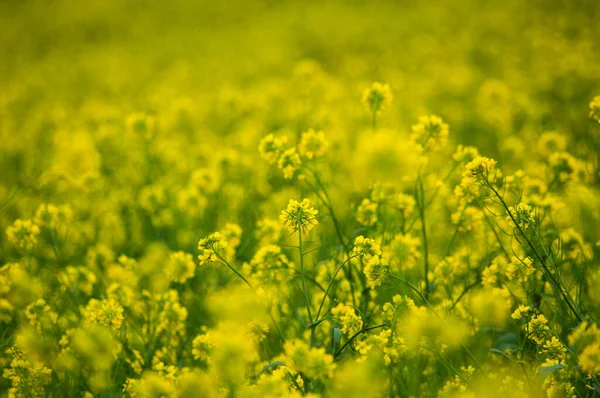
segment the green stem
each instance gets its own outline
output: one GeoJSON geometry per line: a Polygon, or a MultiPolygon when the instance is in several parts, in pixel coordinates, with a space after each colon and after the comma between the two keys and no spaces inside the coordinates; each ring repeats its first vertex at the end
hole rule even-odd
{"type": "MultiPolygon", "coordinates": [[[[562,281],[553,274],[548,267],[545,261],[539,253],[531,241],[526,235],[510,210],[502,197],[499,193],[489,182],[485,181],[485,186],[492,190],[492,191],[498,199],[503,207],[518,230],[520,234],[525,240],[528,246],[532,251],[542,266],[542,267],[552,283],[551,284],[559,293],[562,296],[569,308],[581,323],[584,319],[584,318],[568,293],[563,287],[562,281]]],[[[543,246],[542,242],[539,243],[543,246]]]]}
{"type": "MultiPolygon", "coordinates": [[[[219,259],[226,265],[239,277],[245,282],[247,286],[251,288],[255,293],[256,295],[256,291],[244,276],[236,269],[225,259],[215,250],[214,251],[214,252],[219,259]]],[[[275,326],[279,334],[283,341],[286,341],[286,339],[278,324],[274,318],[269,308],[268,314],[269,312],[269,317],[272,322],[275,326]]]]}
{"type": "Polygon", "coordinates": [[[225,259],[215,250],[213,249],[214,252],[217,257],[226,265],[239,277],[252,289],[254,290],[254,289],[245,277],[236,269],[225,259]]]}
{"type": "Polygon", "coordinates": [[[429,295],[430,290],[428,278],[429,267],[428,260],[428,244],[426,227],[425,212],[425,206],[424,189],[422,179],[420,173],[419,174],[417,180],[418,187],[417,187],[419,202],[419,215],[421,224],[421,228],[423,243],[422,247],[424,264],[424,271],[425,291],[426,295],[429,295]]]}
{"type": "Polygon", "coordinates": [[[484,218],[489,227],[493,233],[503,254],[508,262],[510,262],[511,258],[508,252],[504,247],[504,246],[500,237],[484,210],[482,204],[479,204],[480,209],[482,212],[484,216],[484,218]]]}
{"type": "Polygon", "coordinates": [[[349,257],[339,265],[335,272],[326,289],[325,292],[324,296],[320,304],[318,311],[316,315],[315,320],[318,320],[320,315],[326,299],[335,279],[339,272],[347,262],[356,257],[357,256],[351,256],[353,257],[349,257]]]}
{"type": "Polygon", "coordinates": [[[390,327],[386,324],[382,324],[374,326],[365,328],[364,328],[359,331],[349,338],[342,346],[338,352],[334,354],[334,360],[338,358],[346,347],[355,339],[362,334],[368,331],[384,327],[390,327]]]}
{"type": "MultiPolygon", "coordinates": [[[[309,319],[309,323],[313,323],[311,308],[306,287],[305,277],[304,258],[303,247],[302,232],[302,225],[301,223],[302,213],[298,222],[298,241],[300,260],[300,268],[302,288],[303,294],[305,299],[305,303],[308,314],[309,319]]],[[[312,345],[314,341],[314,328],[311,328],[311,339],[310,344],[312,345]]]]}
{"type": "Polygon", "coordinates": [[[373,131],[376,131],[377,128],[376,123],[377,110],[377,106],[373,106],[372,117],[372,127],[373,131]]]}
{"type": "MultiPolygon", "coordinates": [[[[341,227],[330,200],[327,190],[316,172],[307,167],[306,168],[313,176],[317,185],[316,193],[321,202],[327,209],[333,222],[336,233],[340,242],[349,258],[351,252],[349,243],[346,240],[342,232],[341,227]],[[324,196],[319,195],[318,189],[320,189],[324,196]]],[[[344,269],[344,274],[350,283],[350,287],[353,304],[357,306],[354,289],[354,279],[353,268],[359,276],[359,280],[361,283],[361,288],[364,292],[366,283],[360,276],[360,272],[354,268],[353,263],[349,262],[348,270],[344,269]]]]}
{"type": "MultiPolygon", "coordinates": [[[[412,284],[408,281],[402,278],[392,274],[386,274],[404,283],[410,287],[424,302],[431,310],[434,315],[441,320],[442,318],[437,312],[432,305],[422,293],[412,284]]],[[[460,344],[467,354],[472,360],[477,367],[483,375],[487,378],[487,376],[482,367],[472,354],[468,348],[461,342],[460,344]]],[[[465,290],[463,294],[467,291],[472,287],[476,286],[477,282],[465,290]]]]}

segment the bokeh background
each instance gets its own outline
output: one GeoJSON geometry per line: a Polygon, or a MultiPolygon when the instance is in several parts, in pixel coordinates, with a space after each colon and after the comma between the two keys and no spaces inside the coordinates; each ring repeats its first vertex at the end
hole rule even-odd
{"type": "MultiPolygon", "coordinates": [[[[166,364],[192,364],[191,341],[203,327],[214,325],[209,296],[233,285],[236,276],[224,268],[197,266],[197,240],[225,227],[237,239],[230,256],[239,265],[252,258],[260,244],[258,221],[274,221],[291,198],[299,199],[312,192],[284,178],[260,157],[257,144],[269,133],[288,137],[292,146],[306,129],[324,130],[331,147],[318,167],[348,238],[364,230],[356,221],[356,209],[374,181],[390,182],[397,190],[412,194],[418,161],[408,145],[411,127],[421,115],[438,114],[450,127],[449,145],[430,156],[425,185],[430,193],[449,169],[457,144],[476,146],[480,154],[494,158],[506,176],[522,168],[542,190],[563,165],[550,162],[553,152],[568,152],[567,179],[556,185],[550,218],[561,230],[573,227],[588,252],[598,254],[600,207],[598,191],[598,124],[588,118],[590,100],[600,93],[600,1],[591,0],[263,1],[135,1],[1,0],[0,11],[0,265],[9,264],[1,272],[24,269],[14,287],[3,289],[2,346],[13,344],[15,335],[28,331],[25,310],[43,296],[66,324],[40,334],[50,339],[45,359],[53,364],[63,335],[78,325],[89,298],[104,298],[108,293],[123,300],[126,324],[145,328],[155,318],[168,318],[169,341],[161,342],[155,358],[166,358],[178,347],[177,358],[166,364]],[[5,230],[17,220],[39,219],[47,204],[56,204],[53,234],[44,226],[33,254],[8,241],[5,230]],[[372,117],[361,102],[363,90],[376,81],[390,84],[394,99],[372,129],[372,117]],[[181,264],[169,260],[179,250],[189,254],[181,264]],[[178,311],[164,315],[165,299],[178,311]],[[147,317],[140,303],[156,309],[147,317]]],[[[452,232],[453,188],[460,183],[460,170],[454,170],[430,212],[432,264],[439,261],[452,232]]],[[[118,358],[114,379],[94,388],[119,396],[127,379],[136,376],[126,363],[134,356],[128,351],[118,358]]],[[[337,244],[334,228],[321,205],[321,221],[315,233],[325,248],[313,256],[329,259],[337,244]]],[[[55,378],[46,391],[77,397],[93,383],[81,376],[69,386],[55,378]]],[[[485,249],[475,235],[464,233],[461,242],[468,249],[485,249]]],[[[289,316],[289,333],[300,335],[306,328],[289,316]]],[[[146,347],[144,353],[147,367],[156,347],[146,347]]],[[[1,379],[0,395],[9,388],[10,380],[1,379]]],[[[489,347],[482,343],[479,352],[487,356],[489,347]]],[[[33,333],[29,342],[42,341],[33,333]]]]}
{"type": "MultiPolygon", "coordinates": [[[[298,136],[309,127],[322,128],[332,137],[338,160],[332,169],[349,189],[363,189],[376,180],[392,180],[414,171],[399,160],[411,126],[421,114],[436,113],[451,126],[451,143],[473,145],[483,154],[497,159],[508,172],[524,167],[544,131],[558,131],[568,142],[569,152],[591,160],[595,131],[587,116],[589,100],[600,91],[600,2],[588,0],[522,1],[312,1],[96,1],[79,3],[56,1],[3,1],[0,5],[0,170],[0,201],[3,205],[3,226],[32,212],[41,201],[62,201],[79,197],[98,206],[105,202],[109,214],[122,208],[115,202],[134,201],[145,187],[155,185],[176,192],[197,168],[212,170],[219,178],[257,200],[233,211],[223,200],[202,224],[208,230],[226,219],[247,218],[248,227],[255,221],[257,204],[269,194],[256,148],[261,137],[273,132],[298,136]],[[374,139],[370,129],[371,118],[360,102],[361,92],[373,81],[389,82],[394,96],[393,106],[380,117],[379,125],[385,130],[374,139]],[[149,143],[126,134],[125,119],[138,111],[156,120],[158,138],[149,143]],[[255,185],[249,190],[239,186],[248,181],[255,185]]],[[[190,234],[187,247],[192,248],[195,243],[190,234]]],[[[127,251],[136,246],[130,238],[127,251]]]]}

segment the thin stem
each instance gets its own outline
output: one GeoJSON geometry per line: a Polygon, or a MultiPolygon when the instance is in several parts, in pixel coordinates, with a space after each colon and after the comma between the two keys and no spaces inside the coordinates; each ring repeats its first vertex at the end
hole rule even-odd
{"type": "Polygon", "coordinates": [[[485,181],[485,185],[494,193],[507,213],[519,232],[524,238],[528,246],[533,252],[551,281],[554,288],[557,289],[565,301],[569,308],[581,323],[584,319],[577,307],[568,293],[561,285],[564,286],[559,277],[558,280],[552,272],[551,272],[546,263],[529,238],[525,234],[523,230],[508,207],[506,203],[502,197],[494,187],[489,182],[485,181]]]}
{"type": "Polygon", "coordinates": [[[390,327],[386,324],[382,324],[374,326],[363,328],[348,339],[342,346],[338,352],[334,354],[334,360],[338,358],[338,357],[349,344],[356,338],[362,334],[368,331],[384,327],[390,327]]]}
{"type": "Polygon", "coordinates": [[[373,106],[372,115],[372,125],[373,131],[376,131],[377,128],[376,123],[377,109],[377,105],[375,105],[373,106]]]}
{"type": "Polygon", "coordinates": [[[335,279],[339,272],[347,262],[356,257],[357,256],[353,256],[349,257],[339,265],[335,272],[326,289],[325,292],[324,296],[321,302],[315,318],[315,320],[318,320],[324,304],[326,299],[335,279]]]}
{"type": "Polygon", "coordinates": [[[252,289],[255,290],[252,286],[244,276],[236,269],[225,259],[215,250],[213,250],[216,256],[226,265],[239,277],[252,289]]]}
{"type": "MultiPolygon", "coordinates": [[[[236,269],[224,258],[215,250],[213,250],[216,256],[225,264],[239,277],[246,283],[248,287],[250,287],[256,295],[256,291],[244,276],[236,269]]],[[[283,341],[286,341],[286,339],[278,324],[271,313],[270,309],[268,312],[269,314],[270,319],[275,326],[283,341]]]]}
{"type": "MultiPolygon", "coordinates": [[[[317,173],[310,168],[306,167],[306,168],[313,176],[317,185],[317,189],[315,191],[322,203],[327,209],[334,225],[334,227],[340,243],[349,257],[351,252],[349,244],[346,240],[342,232],[341,227],[332,205],[330,198],[326,189],[319,177],[317,173]],[[318,191],[320,189],[324,196],[324,197],[320,195],[318,191]]],[[[354,289],[354,283],[353,266],[352,262],[349,262],[348,270],[344,269],[344,273],[350,284],[350,291],[353,303],[356,307],[357,304],[354,289]]],[[[364,291],[365,285],[365,281],[359,277],[359,281],[361,282],[361,287],[364,291]]],[[[360,277],[360,272],[355,269],[355,270],[360,277]]]]}
{"type": "MultiPolygon", "coordinates": [[[[309,319],[309,323],[312,324],[313,322],[311,308],[306,287],[304,261],[303,245],[302,236],[302,221],[301,223],[302,216],[301,212],[298,222],[298,242],[300,261],[300,270],[301,276],[302,290],[309,319]]],[[[314,341],[314,328],[311,328],[311,332],[310,345],[312,345],[314,341]]]]}
{"type": "Polygon", "coordinates": [[[424,270],[425,292],[428,296],[430,288],[429,287],[428,274],[429,270],[428,257],[428,244],[426,228],[425,213],[425,206],[424,189],[422,180],[420,172],[417,179],[417,184],[418,200],[419,204],[418,207],[420,220],[421,224],[421,228],[423,243],[422,247],[423,249],[424,270]]]}
{"type": "MultiPolygon", "coordinates": [[[[408,281],[395,275],[391,274],[387,274],[387,275],[399,280],[409,286],[412,290],[416,292],[419,296],[427,305],[431,310],[435,316],[441,320],[442,318],[437,312],[432,305],[422,293],[412,284],[408,281]]],[[[467,347],[461,342],[460,344],[461,346],[472,360],[484,376],[487,377],[486,373],[484,372],[483,368],[475,358],[467,347]]],[[[471,288],[476,285],[475,283],[471,288]]],[[[465,291],[463,294],[467,292],[465,291]]]]}
{"type": "Polygon", "coordinates": [[[502,253],[509,262],[511,261],[511,258],[507,250],[505,249],[501,239],[494,226],[489,219],[483,208],[483,207],[480,203],[479,205],[481,210],[484,216],[484,218],[489,227],[492,231],[495,237],[502,252],[502,253]]]}

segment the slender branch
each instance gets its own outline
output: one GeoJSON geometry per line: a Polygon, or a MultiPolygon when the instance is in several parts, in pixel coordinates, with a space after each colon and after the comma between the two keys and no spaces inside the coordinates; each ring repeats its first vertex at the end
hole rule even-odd
{"type": "Polygon", "coordinates": [[[310,323],[314,322],[313,321],[310,303],[306,287],[305,277],[304,260],[302,236],[302,229],[301,218],[298,221],[298,235],[300,262],[300,269],[301,277],[302,289],[309,318],[310,323]]]}
{"type": "Polygon", "coordinates": [[[429,287],[428,274],[429,270],[428,257],[428,244],[426,228],[425,213],[425,203],[423,182],[420,173],[419,174],[417,180],[417,184],[418,200],[419,204],[418,206],[420,222],[421,222],[421,228],[423,243],[423,250],[424,270],[425,292],[428,296],[430,288],[429,287]]]}
{"type": "Polygon", "coordinates": [[[334,360],[336,360],[346,347],[355,339],[362,334],[368,331],[384,327],[389,327],[389,325],[385,324],[381,324],[375,326],[363,328],[348,339],[342,346],[338,352],[334,354],[334,360]]]}
{"type": "Polygon", "coordinates": [[[353,258],[357,257],[356,255],[354,256],[348,257],[347,259],[340,264],[336,270],[325,291],[325,292],[324,296],[321,302],[315,318],[317,320],[318,320],[324,304],[330,290],[336,277],[345,264],[353,258]]]}
{"type": "Polygon", "coordinates": [[[523,230],[508,207],[502,196],[498,192],[488,181],[484,180],[485,184],[484,185],[490,189],[496,196],[521,235],[523,236],[528,246],[532,251],[542,266],[547,275],[550,279],[554,288],[557,289],[565,301],[569,308],[581,323],[584,319],[577,307],[568,293],[561,286],[562,282],[555,277],[548,267],[545,261],[539,253],[529,238],[525,234],[523,230]]]}

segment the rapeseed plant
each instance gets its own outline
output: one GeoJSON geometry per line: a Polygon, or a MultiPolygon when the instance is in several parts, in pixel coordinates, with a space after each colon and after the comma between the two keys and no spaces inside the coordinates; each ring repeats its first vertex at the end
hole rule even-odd
{"type": "Polygon", "coordinates": [[[600,397],[600,265],[600,135],[599,56],[597,3],[481,2],[400,5],[378,1],[362,4],[263,2],[145,4],[123,6],[114,1],[76,5],[60,0],[49,6],[36,2],[0,4],[0,80],[3,84],[0,123],[0,397],[465,397],[600,397]]]}

